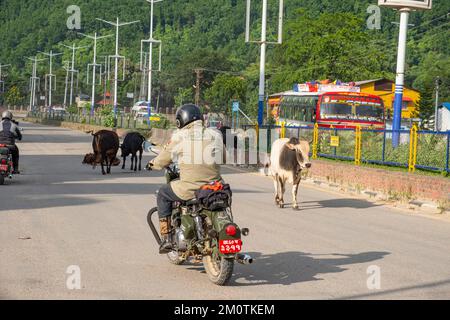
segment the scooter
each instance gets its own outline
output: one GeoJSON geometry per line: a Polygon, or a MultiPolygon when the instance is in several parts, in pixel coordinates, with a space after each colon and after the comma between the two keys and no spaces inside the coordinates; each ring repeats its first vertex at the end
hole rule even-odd
{"type": "Polygon", "coordinates": [[[13,175],[13,169],[12,154],[10,150],[7,145],[1,144],[0,145],[0,185],[2,185],[5,183],[5,179],[10,178],[8,179],[12,179],[13,175]]]}

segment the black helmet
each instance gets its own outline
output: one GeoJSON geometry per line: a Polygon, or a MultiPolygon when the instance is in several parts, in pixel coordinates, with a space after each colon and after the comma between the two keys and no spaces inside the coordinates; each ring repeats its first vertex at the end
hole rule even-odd
{"type": "Polygon", "coordinates": [[[2,114],[2,120],[5,119],[7,119],[12,120],[13,118],[13,116],[11,112],[7,110],[8,111],[4,111],[2,114]]]}
{"type": "Polygon", "coordinates": [[[193,122],[194,121],[199,120],[203,120],[203,116],[201,112],[199,107],[193,104],[186,104],[181,107],[177,110],[176,117],[176,126],[180,129],[193,122]]]}

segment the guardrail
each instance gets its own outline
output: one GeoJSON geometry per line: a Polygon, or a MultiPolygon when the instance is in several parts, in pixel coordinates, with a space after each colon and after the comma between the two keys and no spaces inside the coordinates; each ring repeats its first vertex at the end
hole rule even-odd
{"type": "Polygon", "coordinates": [[[316,123],[316,126],[284,126],[267,125],[259,127],[254,125],[243,126],[244,130],[251,128],[258,130],[268,130],[268,134],[264,135],[267,139],[267,144],[270,152],[270,142],[274,140],[274,136],[285,138],[295,137],[311,142],[311,155],[314,160],[319,157],[348,161],[352,161],[357,165],[364,163],[403,167],[412,172],[418,169],[450,173],[449,163],[450,155],[450,132],[420,131],[415,125],[409,130],[377,130],[358,127],[354,129],[332,128],[319,127],[316,123]],[[395,149],[392,145],[392,137],[394,132],[398,132],[400,137],[400,143],[395,149]]]}

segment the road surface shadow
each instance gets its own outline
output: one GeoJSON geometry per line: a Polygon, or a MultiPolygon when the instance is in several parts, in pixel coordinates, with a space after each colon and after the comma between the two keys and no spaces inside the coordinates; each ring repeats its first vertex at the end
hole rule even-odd
{"type": "MultiPolygon", "coordinates": [[[[310,210],[328,208],[326,209],[335,208],[343,208],[362,209],[366,209],[380,206],[382,205],[377,204],[364,200],[357,199],[351,198],[341,198],[337,199],[331,199],[312,201],[304,201],[299,203],[298,211],[303,211],[310,210]]],[[[292,208],[292,203],[290,203],[285,205],[285,208],[292,208]]]]}
{"type": "Polygon", "coordinates": [[[257,252],[248,253],[254,258],[254,263],[249,266],[243,266],[237,265],[230,286],[252,286],[278,284],[285,285],[289,285],[302,282],[324,280],[317,275],[342,272],[348,270],[345,266],[356,264],[366,263],[382,259],[390,252],[380,252],[372,251],[355,254],[340,254],[318,255],[299,252],[284,252],[272,254],[264,254],[257,252]]]}
{"type": "Polygon", "coordinates": [[[39,209],[60,207],[79,206],[87,205],[96,203],[100,203],[101,201],[90,198],[57,196],[52,196],[52,198],[39,198],[22,195],[18,196],[7,202],[3,201],[0,206],[0,212],[4,211],[13,210],[39,209]]]}

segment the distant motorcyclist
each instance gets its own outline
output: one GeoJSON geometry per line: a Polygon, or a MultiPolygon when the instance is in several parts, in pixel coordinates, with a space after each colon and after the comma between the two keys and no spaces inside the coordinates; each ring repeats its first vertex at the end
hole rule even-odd
{"type": "Polygon", "coordinates": [[[17,124],[13,119],[13,114],[9,111],[4,111],[2,114],[2,120],[0,123],[0,144],[6,145],[10,150],[12,155],[13,165],[14,167],[13,174],[20,174],[19,167],[19,150],[16,144],[16,140],[22,140],[22,135],[17,124]]]}
{"type": "Polygon", "coordinates": [[[204,159],[217,159],[223,155],[216,155],[223,151],[223,146],[221,134],[203,126],[203,116],[198,106],[192,104],[188,104],[180,107],[176,114],[176,125],[179,130],[174,133],[169,143],[165,145],[159,155],[147,165],[160,171],[168,166],[176,159],[180,170],[180,178],[168,184],[161,187],[158,192],[157,199],[158,212],[160,220],[160,230],[162,242],[158,251],[162,254],[172,251],[172,245],[169,237],[171,226],[171,220],[173,202],[182,201],[187,201],[195,198],[195,192],[202,186],[214,181],[221,181],[220,168],[220,161],[209,161],[204,159]],[[218,142],[219,143],[217,148],[213,145],[218,142]]]}

